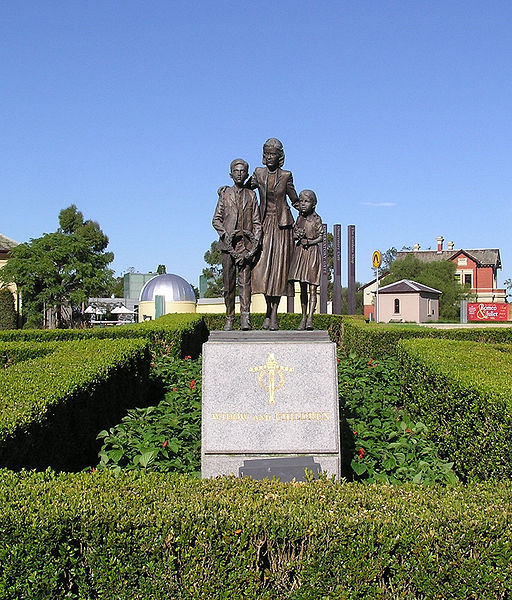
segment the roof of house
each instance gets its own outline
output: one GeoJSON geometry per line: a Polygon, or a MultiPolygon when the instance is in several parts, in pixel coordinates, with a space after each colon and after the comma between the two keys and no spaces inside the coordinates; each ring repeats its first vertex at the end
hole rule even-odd
{"type": "Polygon", "coordinates": [[[15,241],[7,237],[2,234],[0,234],[0,251],[2,250],[6,251],[11,249],[19,245],[18,242],[15,241]]]}
{"type": "MultiPolygon", "coordinates": [[[[362,285],[358,288],[358,291],[361,291],[372,285],[376,284],[378,278],[374,278],[374,279],[362,285]]],[[[384,272],[379,273],[379,278],[378,276],[379,281],[380,281],[389,274],[389,270],[385,270],[384,272]]]]}
{"type": "Polygon", "coordinates": [[[397,282],[389,284],[379,289],[379,294],[384,293],[419,293],[424,292],[436,294],[441,294],[442,292],[438,290],[410,280],[404,279],[397,282]]]}
{"type": "Polygon", "coordinates": [[[396,260],[404,258],[408,255],[413,255],[423,262],[430,262],[444,260],[454,260],[459,254],[463,254],[474,260],[480,266],[490,266],[501,269],[501,262],[499,249],[459,249],[457,250],[443,250],[439,251],[433,250],[422,250],[400,251],[396,253],[396,260]]]}

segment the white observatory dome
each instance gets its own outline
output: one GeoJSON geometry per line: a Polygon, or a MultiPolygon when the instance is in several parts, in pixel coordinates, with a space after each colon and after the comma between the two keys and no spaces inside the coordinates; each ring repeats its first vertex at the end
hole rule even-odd
{"type": "Polygon", "coordinates": [[[164,296],[166,302],[178,302],[182,301],[195,302],[196,298],[193,290],[190,284],[180,276],[173,274],[160,274],[147,281],[141,290],[139,298],[139,302],[154,301],[155,296],[164,296]]]}

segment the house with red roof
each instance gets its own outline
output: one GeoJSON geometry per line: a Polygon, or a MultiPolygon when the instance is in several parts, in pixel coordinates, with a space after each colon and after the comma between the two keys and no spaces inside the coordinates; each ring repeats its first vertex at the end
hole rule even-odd
{"type": "MultiPolygon", "coordinates": [[[[437,239],[437,250],[421,250],[420,245],[416,243],[412,250],[404,250],[397,252],[396,260],[400,260],[411,254],[423,262],[447,260],[454,262],[456,266],[455,276],[461,285],[469,286],[470,291],[469,301],[476,303],[506,303],[506,290],[497,287],[497,271],[502,268],[499,248],[483,249],[455,249],[454,242],[448,242],[446,250],[443,246],[444,239],[441,235],[437,239]]],[[[363,292],[364,314],[367,319],[371,318],[375,319],[375,294],[377,283],[375,279],[360,287],[363,292]]],[[[385,276],[384,272],[379,279],[385,276]]]]}
{"type": "Polygon", "coordinates": [[[506,290],[497,287],[497,271],[502,268],[499,249],[495,248],[489,249],[454,249],[454,242],[448,242],[447,249],[443,248],[444,238],[440,235],[437,239],[437,250],[421,250],[419,244],[415,244],[412,251],[401,251],[396,254],[396,261],[408,255],[412,254],[423,262],[448,260],[456,264],[456,272],[455,276],[460,283],[470,288],[470,297],[473,302],[506,302],[506,290]]]}

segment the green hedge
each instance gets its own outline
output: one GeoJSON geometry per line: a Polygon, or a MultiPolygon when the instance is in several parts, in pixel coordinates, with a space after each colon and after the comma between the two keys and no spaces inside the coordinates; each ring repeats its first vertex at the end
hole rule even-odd
{"type": "Polygon", "coordinates": [[[342,347],[347,354],[353,352],[362,357],[375,358],[386,355],[396,354],[398,340],[404,339],[425,338],[438,338],[473,341],[485,343],[512,343],[512,328],[473,328],[439,329],[410,324],[395,324],[391,325],[373,322],[367,323],[361,320],[350,317],[344,317],[343,324],[343,330],[342,347]]]}
{"type": "Polygon", "coordinates": [[[16,363],[46,355],[53,352],[58,345],[58,342],[27,343],[25,342],[0,342],[0,367],[7,367],[16,363]]]}
{"type": "MultiPolygon", "coordinates": [[[[344,316],[339,315],[319,314],[315,314],[313,318],[314,328],[320,330],[328,330],[331,340],[339,344],[341,343],[344,316]]],[[[279,323],[279,328],[283,330],[292,330],[297,329],[301,319],[301,315],[293,313],[279,313],[278,317],[279,323]]],[[[223,329],[226,317],[225,314],[217,313],[213,314],[204,314],[203,318],[209,330],[219,330],[223,329]]],[[[262,313],[251,314],[251,322],[253,329],[261,329],[265,315],[262,313]]],[[[235,315],[234,329],[240,329],[240,315],[235,315]]]]}
{"type": "Polygon", "coordinates": [[[65,341],[81,339],[97,339],[142,338],[149,339],[154,350],[180,357],[187,355],[197,357],[201,352],[201,347],[207,336],[207,331],[201,315],[189,314],[169,314],[152,321],[147,321],[138,324],[99,328],[73,329],[61,329],[45,330],[41,329],[0,331],[0,341],[65,341]]]}
{"type": "Polygon", "coordinates": [[[420,340],[403,340],[398,345],[402,369],[404,400],[407,409],[427,425],[430,436],[441,455],[455,463],[454,468],[458,475],[468,480],[482,480],[512,477],[512,456],[510,444],[512,437],[512,347],[508,344],[481,344],[477,342],[426,339],[420,340]]]}
{"type": "MultiPolygon", "coordinates": [[[[97,454],[100,444],[95,440],[98,431],[119,422],[128,407],[145,405],[150,388],[149,379],[150,358],[148,340],[84,340],[58,343],[52,352],[44,356],[28,359],[0,370],[0,465],[14,469],[25,467],[43,469],[49,466],[58,470],[76,470],[97,462],[97,454]]],[[[36,345],[36,352],[40,351],[40,345],[36,345]]]]}
{"type": "Polygon", "coordinates": [[[512,486],[509,482],[498,485],[481,484],[435,487],[338,484],[327,481],[296,484],[228,478],[201,481],[182,476],[124,474],[117,478],[108,473],[55,476],[51,472],[36,474],[3,472],[0,484],[0,599],[55,600],[62,598],[142,599],[146,600],[242,598],[246,600],[345,598],[349,599],[442,598],[506,598],[512,591],[512,486]]]}

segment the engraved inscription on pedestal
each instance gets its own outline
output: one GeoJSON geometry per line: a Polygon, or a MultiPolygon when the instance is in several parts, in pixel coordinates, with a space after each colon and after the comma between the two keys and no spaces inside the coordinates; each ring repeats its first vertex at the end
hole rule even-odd
{"type": "Polygon", "coordinates": [[[237,341],[235,336],[226,340],[207,342],[203,347],[202,472],[204,477],[232,473],[237,475],[245,460],[269,457],[313,457],[323,471],[339,476],[339,423],[335,345],[325,337],[318,341],[320,336],[295,338],[275,332],[249,340],[237,341]]]}

